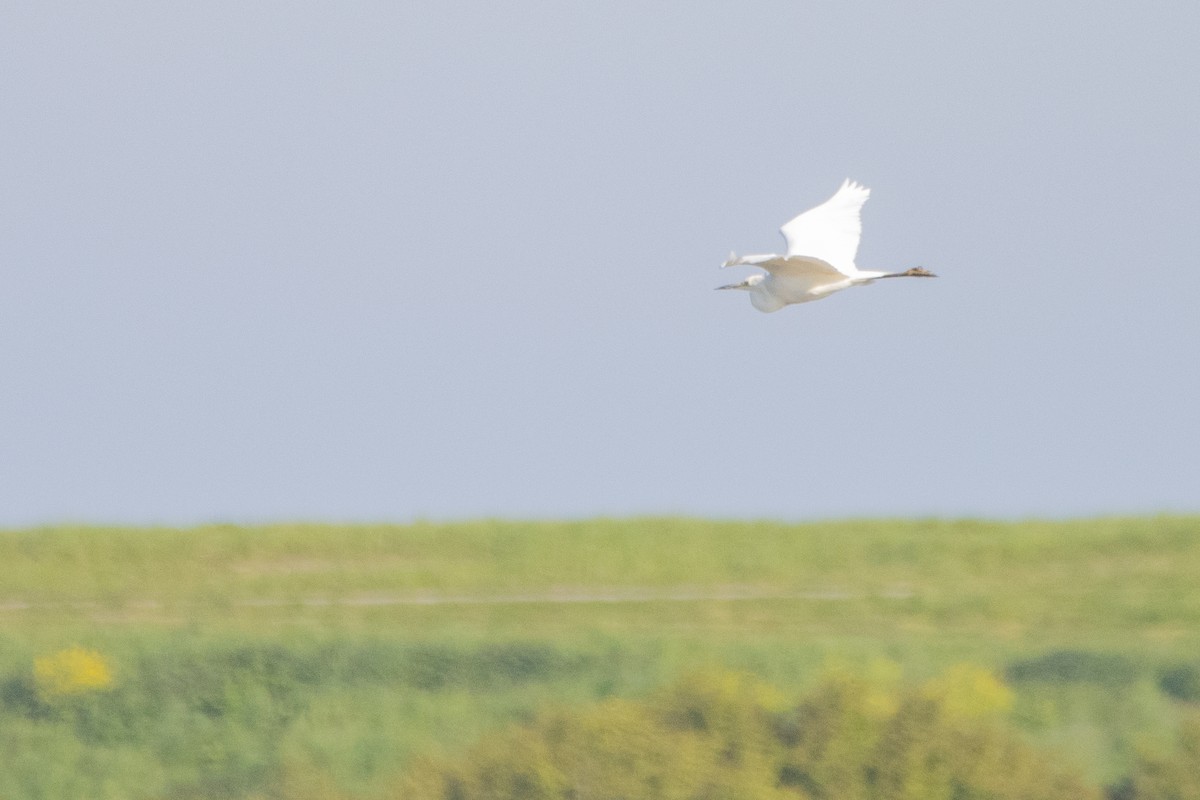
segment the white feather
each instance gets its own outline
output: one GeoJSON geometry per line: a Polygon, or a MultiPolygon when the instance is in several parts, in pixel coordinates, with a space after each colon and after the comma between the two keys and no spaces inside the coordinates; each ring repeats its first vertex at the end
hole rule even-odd
{"type": "Polygon", "coordinates": [[[827,201],[799,215],[780,228],[787,243],[786,255],[791,256],[805,256],[823,261],[848,277],[856,277],[857,270],[854,263],[861,235],[861,208],[868,198],[871,190],[847,179],[835,194],[827,201]]]}

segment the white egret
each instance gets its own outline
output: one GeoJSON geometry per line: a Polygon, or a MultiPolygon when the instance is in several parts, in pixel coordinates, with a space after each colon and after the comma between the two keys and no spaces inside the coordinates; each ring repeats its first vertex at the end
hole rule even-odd
{"type": "Polygon", "coordinates": [[[871,190],[847,179],[829,200],[801,214],[782,226],[781,231],[787,243],[787,254],[752,255],[739,257],[732,253],[723,266],[753,266],[765,270],[766,274],[756,274],[739,283],[722,286],[717,288],[748,290],[753,307],[763,312],[775,312],[787,305],[817,300],[851,286],[867,285],[878,279],[904,276],[937,277],[932,273],[920,267],[894,273],[858,270],[854,262],[861,234],[860,211],[871,190]]]}

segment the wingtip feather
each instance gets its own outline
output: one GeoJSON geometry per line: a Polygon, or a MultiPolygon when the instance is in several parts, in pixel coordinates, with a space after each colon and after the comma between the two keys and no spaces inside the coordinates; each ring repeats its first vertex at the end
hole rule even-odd
{"type": "Polygon", "coordinates": [[[870,193],[870,189],[851,179],[848,178],[844,180],[842,187],[839,189],[839,193],[844,192],[860,194],[866,198],[870,193]]]}

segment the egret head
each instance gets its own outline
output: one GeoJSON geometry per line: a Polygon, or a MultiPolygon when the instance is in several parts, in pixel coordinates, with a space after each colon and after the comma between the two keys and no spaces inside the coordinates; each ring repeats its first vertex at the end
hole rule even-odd
{"type": "Polygon", "coordinates": [[[717,290],[739,289],[744,290],[751,290],[763,281],[766,276],[762,274],[757,274],[749,277],[742,282],[718,287],[717,290]]]}

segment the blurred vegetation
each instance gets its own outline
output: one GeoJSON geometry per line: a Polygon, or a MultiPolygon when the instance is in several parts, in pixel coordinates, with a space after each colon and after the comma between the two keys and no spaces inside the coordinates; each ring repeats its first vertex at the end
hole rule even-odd
{"type": "Polygon", "coordinates": [[[472,771],[494,762],[496,781],[618,780],[603,796],[624,797],[657,785],[662,797],[903,797],[952,791],[955,798],[1010,796],[985,788],[990,759],[1078,766],[1087,797],[1102,787],[1115,800],[1194,797],[1200,738],[1200,518],[1167,517],[1044,522],[856,521],[801,525],[660,519],[522,524],[490,521],[458,524],[209,526],[187,530],[65,527],[0,532],[0,798],[381,798],[442,791],[448,775],[469,789],[485,778],[472,771]],[[503,777],[499,753],[519,751],[532,759],[526,778],[503,777]],[[971,752],[982,773],[951,766],[971,752]],[[665,789],[666,776],[684,773],[690,781],[665,789]],[[593,750],[625,768],[587,761],[593,750]],[[719,732],[740,730],[737,748],[719,732]]]}
{"type": "Polygon", "coordinates": [[[917,800],[1082,800],[1101,796],[1080,773],[1033,749],[992,720],[996,682],[980,681],[973,671],[962,672],[932,689],[887,692],[845,675],[826,680],[797,703],[788,703],[772,688],[731,672],[688,679],[642,703],[612,700],[586,711],[550,713],[531,724],[488,737],[464,756],[450,763],[423,762],[411,772],[400,796],[420,800],[547,800],[596,797],[642,800],[791,800],[802,798],[917,800]],[[977,703],[968,699],[976,687],[984,690],[977,703]],[[957,711],[947,698],[959,697],[957,711]]]}
{"type": "Polygon", "coordinates": [[[52,702],[59,697],[105,690],[111,687],[113,680],[108,662],[100,653],[76,646],[37,659],[34,663],[34,681],[42,699],[52,702]]]}
{"type": "Polygon", "coordinates": [[[1092,683],[1113,687],[1126,686],[1136,681],[1139,675],[1138,665],[1133,658],[1119,653],[1070,650],[1056,650],[1031,658],[1021,659],[1009,664],[1006,670],[1008,680],[1015,683],[1047,683],[1054,684],[1077,683],[1092,683]]]}
{"type": "Polygon", "coordinates": [[[1158,684],[1164,693],[1176,699],[1192,703],[1200,703],[1200,660],[1188,663],[1176,663],[1165,666],[1159,671],[1158,684]]]}

